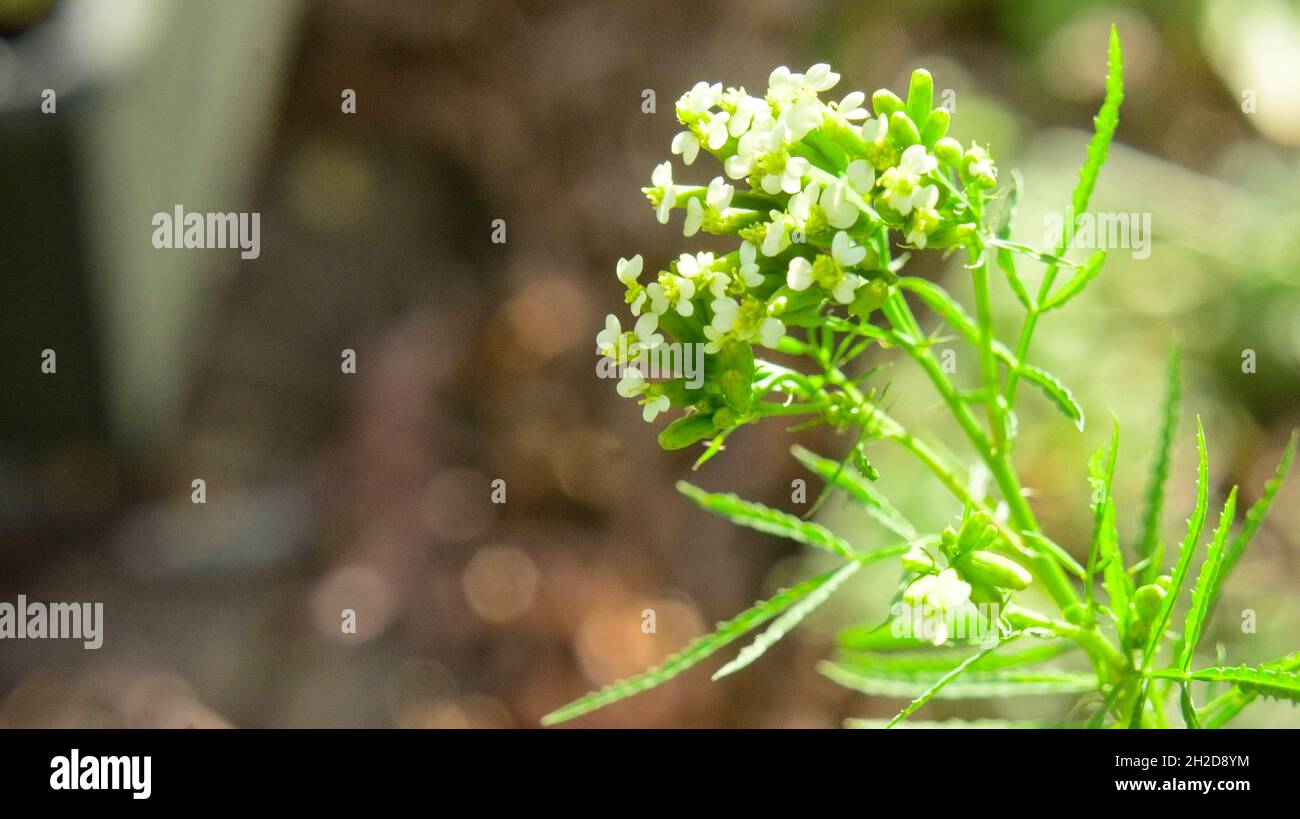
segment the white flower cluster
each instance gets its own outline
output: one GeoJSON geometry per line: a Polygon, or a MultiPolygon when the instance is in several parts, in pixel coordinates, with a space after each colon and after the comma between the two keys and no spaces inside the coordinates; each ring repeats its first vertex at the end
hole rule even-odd
{"type": "MultiPolygon", "coordinates": [[[[674,210],[684,210],[683,234],[737,235],[742,241],[735,252],[684,254],[642,285],[643,258],[620,259],[617,272],[639,329],[687,322],[710,355],[732,342],[776,347],[786,333],[786,311],[846,306],[859,316],[875,308],[863,286],[887,278],[875,244],[895,229],[910,246],[953,245],[972,220],[968,205],[952,181],[990,187],[996,171],[981,148],[965,150],[945,135],[948,112],[932,110],[929,74],[917,71],[907,104],[886,90],[871,99],[877,116],[873,119],[859,90],[827,103],[818,96],[836,86],[841,77],[823,62],[799,74],[781,66],[770,74],[765,96],[752,96],[743,89],[699,82],[676,102],[677,119],[686,127],[672,139],[671,152],[691,167],[704,149],[722,163],[722,174],[703,186],[674,181],[671,161],[655,166],[646,193],[661,223],[668,223],[674,210]]],[[[655,395],[651,384],[636,395],[655,395]]]]}

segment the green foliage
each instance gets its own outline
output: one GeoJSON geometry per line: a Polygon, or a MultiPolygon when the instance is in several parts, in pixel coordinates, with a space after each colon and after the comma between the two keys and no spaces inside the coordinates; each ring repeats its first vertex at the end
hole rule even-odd
{"type": "Polygon", "coordinates": [[[762,532],[787,538],[803,544],[823,549],[843,557],[854,557],[857,553],[849,544],[819,524],[806,521],[758,503],[742,500],[733,494],[709,493],[684,481],[678,481],[677,490],[697,503],[702,508],[738,524],[762,532]]]}
{"type": "Polygon", "coordinates": [[[1179,349],[1175,347],[1171,351],[1167,368],[1166,391],[1161,416],[1161,424],[1157,439],[1156,453],[1146,494],[1146,505],[1136,549],[1138,559],[1148,561],[1140,575],[1142,585],[1154,582],[1160,568],[1155,558],[1160,536],[1160,520],[1164,502],[1164,488],[1167,482],[1170,468],[1172,448],[1177,422],[1180,390],[1179,349]]]}

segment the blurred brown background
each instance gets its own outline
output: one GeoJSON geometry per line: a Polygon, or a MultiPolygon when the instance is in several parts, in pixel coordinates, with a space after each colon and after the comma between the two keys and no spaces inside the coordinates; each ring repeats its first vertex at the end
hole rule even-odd
{"type": "MultiPolygon", "coordinates": [[[[956,100],[955,136],[988,143],[1005,176],[1017,167],[1028,183],[1016,238],[1039,244],[1044,213],[1066,203],[1102,87],[1106,27],[1118,22],[1126,52],[1126,97],[1117,144],[1093,202],[1098,210],[1151,212],[1155,243],[1149,260],[1116,254],[1090,293],[1041,326],[1034,358],[1071,385],[1090,415],[1082,434],[1026,390],[1017,459],[1046,527],[1076,552],[1087,543],[1086,455],[1107,438],[1110,411],[1122,421],[1122,533],[1136,529],[1169,346],[1185,347],[1183,422],[1165,524],[1177,534],[1192,498],[1191,415],[1201,413],[1209,436],[1216,493],[1238,482],[1253,501],[1300,416],[1300,83],[1300,9],[1283,2],[776,2],[361,2],[6,1],[0,2],[0,205],[5,403],[0,451],[0,598],[105,602],[105,646],[97,652],[54,640],[0,642],[0,726],[526,726],[575,695],[654,663],[712,625],[818,566],[802,549],[709,519],[672,490],[679,477],[788,509],[798,468],[777,425],[746,428],[698,475],[688,474],[693,453],[662,454],[636,408],[595,375],[592,341],[607,312],[623,312],[614,260],[640,252],[656,267],[697,243],[658,223],[640,191],[677,129],[672,102],[698,78],[760,89],[772,67],[829,61],[844,77],[834,94],[902,84],[922,64],[956,100]],[[181,201],[191,210],[260,211],[262,256],[242,262],[234,251],[154,251],[149,217],[181,201]],[[58,375],[39,373],[44,348],[58,350],[58,375]],[[39,112],[42,89],[58,91],[58,114],[39,112]],[[207,505],[189,502],[194,478],[207,481],[207,505]],[[340,373],[341,350],[356,350],[357,374],[340,373]],[[344,608],[357,611],[358,634],[340,633],[344,608]],[[506,480],[507,504],[489,502],[495,478],[506,480]],[[490,242],[492,220],[506,220],[507,243],[490,242]],[[341,113],[342,89],[356,90],[356,114],[341,113]],[[641,633],[642,610],[656,610],[657,633],[641,633]],[[657,113],[642,113],[642,90],[656,92],[657,113]],[[1256,352],[1257,372],[1242,373],[1243,350],[1256,352]]],[[[744,674],[713,685],[702,667],[663,688],[584,718],[586,726],[833,726],[847,716],[892,715],[898,703],[850,695],[815,672],[839,625],[880,619],[893,568],[854,586],[744,674]]],[[[1230,585],[1211,635],[1234,663],[1262,660],[1296,648],[1300,619],[1300,480],[1292,480],[1230,585]],[[1242,635],[1236,612],[1255,610],[1259,632],[1242,635]]],[[[878,453],[883,485],[917,521],[939,526],[957,510],[926,477],[888,451],[878,453]]],[[[895,413],[964,454],[922,378],[903,365],[885,372],[895,413]]],[[[863,519],[832,501],[822,519],[866,544],[881,538],[863,519]]],[[[1248,712],[1241,725],[1300,725],[1296,710],[1269,702],[1248,712]]],[[[910,268],[962,290],[959,266],[925,254],[910,268]]],[[[801,443],[837,456],[847,442],[803,433],[801,443]]],[[[995,705],[935,706],[935,713],[997,714],[995,705]]],[[[708,181],[707,158],[681,177],[708,181]]],[[[1018,326],[1006,298],[1004,338],[1018,326]]]]}

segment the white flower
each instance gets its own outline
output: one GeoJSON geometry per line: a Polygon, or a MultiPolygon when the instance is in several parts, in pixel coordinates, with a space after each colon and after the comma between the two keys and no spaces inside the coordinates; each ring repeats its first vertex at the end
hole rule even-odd
{"type": "Polygon", "coordinates": [[[832,227],[842,230],[853,226],[857,220],[859,213],[858,207],[848,199],[846,183],[841,180],[836,180],[828,185],[826,189],[821,195],[820,206],[825,215],[828,222],[832,227]]]}
{"type": "Polygon", "coordinates": [[[630,286],[636,282],[643,269],[643,260],[642,255],[638,254],[629,259],[620,258],[616,265],[616,274],[618,279],[623,283],[630,286]]]}
{"type": "Polygon", "coordinates": [[[737,92],[739,96],[734,102],[735,112],[728,121],[728,130],[732,137],[741,137],[753,127],[760,127],[771,124],[772,117],[770,108],[764,100],[750,96],[742,91],[737,92]]]}
{"type": "Polygon", "coordinates": [[[875,184],[876,175],[874,166],[866,160],[855,160],[847,166],[845,174],[852,189],[859,194],[864,196],[870,193],[875,184]]]}
{"type": "Polygon", "coordinates": [[[865,141],[871,143],[877,143],[884,139],[888,131],[888,125],[885,117],[879,117],[877,118],[864,121],[860,129],[860,134],[865,141]]]}
{"type": "Polygon", "coordinates": [[[905,150],[897,167],[888,169],[882,177],[881,182],[886,191],[884,198],[889,206],[906,217],[922,200],[917,197],[928,197],[923,188],[918,188],[920,178],[937,168],[937,158],[927,153],[923,145],[914,145],[905,150]]]}
{"type": "Polygon", "coordinates": [[[631,398],[643,392],[648,385],[641,374],[639,368],[630,365],[624,371],[623,376],[616,386],[616,390],[619,395],[626,398],[631,398]]]}
{"type": "Polygon", "coordinates": [[[938,167],[938,161],[935,157],[928,153],[922,144],[909,146],[902,154],[899,165],[906,173],[918,177],[930,173],[938,167]]]}
{"type": "Polygon", "coordinates": [[[785,109],[777,120],[778,126],[783,126],[788,133],[788,141],[793,142],[798,141],[820,125],[823,113],[823,106],[814,96],[799,101],[785,109]]]}
{"type": "Polygon", "coordinates": [[[864,120],[869,117],[869,113],[862,105],[866,98],[864,93],[860,91],[854,91],[845,96],[836,106],[836,110],[840,117],[846,120],[864,120]]]}
{"type": "Polygon", "coordinates": [[[704,208],[699,199],[694,198],[687,200],[686,211],[686,215],[683,226],[683,236],[690,237],[694,235],[700,230],[705,214],[704,208]]]}
{"type": "Polygon", "coordinates": [[[652,396],[642,400],[643,410],[643,420],[648,423],[653,422],[656,416],[660,413],[668,410],[670,406],[670,399],[665,395],[652,396]]]}
{"type": "Polygon", "coordinates": [[[710,325],[715,331],[724,333],[730,330],[734,324],[739,313],[739,304],[736,300],[729,298],[722,298],[714,300],[710,305],[714,315],[710,325]]]}
{"type": "Polygon", "coordinates": [[[833,298],[840,304],[849,304],[854,300],[856,289],[863,284],[864,280],[856,274],[844,273],[831,289],[833,298]]]}
{"type": "Polygon", "coordinates": [[[628,398],[644,395],[640,402],[643,407],[643,418],[647,423],[652,422],[658,414],[669,409],[670,401],[666,395],[650,395],[646,394],[650,386],[644,379],[637,367],[628,367],[616,386],[616,390],[620,396],[628,398]]]}
{"type": "Polygon", "coordinates": [[[692,301],[695,291],[695,284],[691,279],[670,274],[665,274],[660,277],[660,281],[650,284],[646,289],[651,302],[652,313],[646,315],[663,315],[672,305],[681,316],[692,316],[694,307],[692,301]]]}
{"type": "Polygon", "coordinates": [[[774,317],[767,317],[763,322],[759,330],[760,340],[764,347],[773,348],[777,347],[780,340],[785,334],[785,326],[780,320],[774,317]]]}
{"type": "Polygon", "coordinates": [[[764,255],[770,257],[775,256],[789,246],[790,241],[786,231],[785,216],[781,211],[774,210],[769,212],[773,220],[767,224],[761,249],[764,255]]]}
{"type": "Polygon", "coordinates": [[[713,265],[715,261],[714,255],[709,252],[702,252],[694,255],[686,254],[680,254],[678,262],[678,273],[697,283],[709,270],[713,265]]]}
{"type": "Polygon", "coordinates": [[[840,75],[832,71],[830,65],[825,63],[818,63],[809,68],[804,76],[804,83],[807,88],[816,92],[826,91],[835,86],[839,81],[840,75]]]}
{"type": "Polygon", "coordinates": [[[757,263],[757,249],[751,242],[743,241],[739,250],[740,265],[738,271],[742,280],[747,287],[757,287],[763,283],[763,278],[757,263]]]}
{"type": "Polygon", "coordinates": [[[678,100],[676,107],[678,111],[687,114],[698,116],[707,112],[721,101],[722,95],[722,87],[719,82],[711,85],[703,81],[698,82],[678,100]]]}
{"type": "Polygon", "coordinates": [[[616,358],[617,346],[622,333],[621,323],[615,314],[609,314],[606,319],[604,329],[598,333],[596,340],[598,353],[611,358],[616,358]]]}
{"type": "Polygon", "coordinates": [[[671,144],[671,152],[675,155],[681,155],[685,165],[689,166],[694,162],[698,154],[700,146],[698,138],[691,131],[683,131],[675,135],[671,144]]]}
{"type": "Polygon", "coordinates": [[[730,116],[726,111],[716,113],[711,116],[705,129],[706,141],[710,150],[718,150],[726,144],[728,137],[727,123],[730,116]]]}
{"type": "Polygon", "coordinates": [[[791,290],[800,291],[806,290],[813,282],[813,266],[806,258],[796,257],[790,261],[787,276],[787,285],[791,290]]]}
{"type": "Polygon", "coordinates": [[[807,187],[792,196],[787,205],[787,210],[790,215],[801,221],[806,221],[811,214],[811,208],[818,200],[820,189],[819,183],[815,180],[811,180],[807,187]]]}
{"type": "Polygon", "coordinates": [[[800,191],[802,184],[802,177],[810,171],[810,163],[806,158],[796,156],[788,158],[781,174],[766,174],[762,181],[762,187],[768,194],[775,194],[782,191],[789,194],[794,194],[800,191]]]}
{"type": "Polygon", "coordinates": [[[851,267],[860,263],[866,256],[866,249],[854,242],[846,232],[840,231],[835,236],[832,242],[831,256],[843,268],[851,267]]]}
{"type": "Polygon", "coordinates": [[[653,314],[647,314],[640,317],[634,326],[633,333],[638,354],[643,349],[647,350],[656,348],[664,342],[664,337],[657,332],[658,315],[653,314]]]}
{"type": "Polygon", "coordinates": [[[720,211],[729,207],[735,192],[735,188],[727,183],[722,177],[715,177],[708,186],[706,194],[706,201],[709,206],[720,211]]]}
{"type": "Polygon", "coordinates": [[[653,187],[657,189],[660,197],[657,208],[657,219],[662,224],[667,224],[676,201],[676,188],[672,179],[672,167],[670,162],[665,162],[656,166],[652,174],[651,180],[653,187]]]}

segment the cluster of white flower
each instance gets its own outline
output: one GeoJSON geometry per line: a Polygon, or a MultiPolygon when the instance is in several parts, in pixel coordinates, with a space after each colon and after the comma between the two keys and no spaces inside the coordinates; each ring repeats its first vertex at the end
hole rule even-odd
{"type": "MultiPolygon", "coordinates": [[[[824,102],[819,95],[832,89],[841,77],[823,62],[799,74],[781,66],[771,73],[765,96],[752,96],[743,89],[699,82],[676,102],[676,117],[686,128],[672,139],[671,151],[690,167],[704,150],[721,162],[723,174],[703,186],[675,182],[671,161],[655,166],[646,193],[661,223],[668,223],[675,208],[685,211],[683,234],[735,235],[742,240],[736,252],[683,254],[643,286],[641,256],[619,260],[617,272],[638,327],[651,315],[671,335],[706,339],[705,351],[713,355],[731,342],[777,347],[787,330],[786,313],[846,306],[853,315],[864,315],[879,306],[882,285],[864,289],[867,283],[892,281],[880,249],[888,247],[891,229],[912,248],[958,245],[975,220],[963,190],[994,185],[996,171],[982,148],[965,149],[946,135],[948,112],[932,109],[932,88],[928,72],[916,71],[907,103],[886,90],[872,95],[873,119],[861,91],[850,92],[837,102],[824,102]]],[[[653,385],[638,385],[640,397],[662,397],[653,385]]]]}

